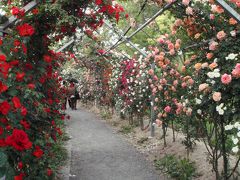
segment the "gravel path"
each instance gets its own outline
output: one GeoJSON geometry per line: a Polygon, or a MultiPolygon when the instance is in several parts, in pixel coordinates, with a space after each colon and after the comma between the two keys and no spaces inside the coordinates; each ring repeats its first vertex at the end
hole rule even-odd
{"type": "Polygon", "coordinates": [[[83,109],[79,110],[66,112],[71,116],[71,120],[68,122],[68,126],[69,135],[72,137],[68,146],[71,158],[69,164],[70,165],[69,172],[70,172],[69,176],[63,179],[78,180],[164,180],[164,178],[160,177],[155,171],[153,166],[143,158],[141,154],[137,152],[133,146],[126,142],[123,137],[115,133],[113,129],[102,120],[97,119],[96,116],[90,113],[83,109]]]}

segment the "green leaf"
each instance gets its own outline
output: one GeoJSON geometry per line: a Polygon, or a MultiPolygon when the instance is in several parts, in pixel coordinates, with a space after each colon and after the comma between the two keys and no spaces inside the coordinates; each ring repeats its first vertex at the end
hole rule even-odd
{"type": "Polygon", "coordinates": [[[14,169],[13,168],[9,166],[6,172],[6,180],[13,180],[13,179],[15,175],[14,169]]]}
{"type": "Polygon", "coordinates": [[[7,157],[5,153],[0,151],[0,168],[5,167],[7,162],[7,157]]]}
{"type": "Polygon", "coordinates": [[[8,95],[12,96],[16,96],[18,93],[19,92],[15,89],[12,89],[8,90],[8,95]]]}
{"type": "Polygon", "coordinates": [[[2,178],[6,173],[6,167],[1,167],[0,170],[0,178],[2,178]]]}

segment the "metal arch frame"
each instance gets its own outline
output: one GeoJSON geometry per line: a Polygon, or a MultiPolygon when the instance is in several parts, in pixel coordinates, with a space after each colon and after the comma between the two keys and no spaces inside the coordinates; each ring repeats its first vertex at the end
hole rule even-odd
{"type": "MultiPolygon", "coordinates": [[[[155,96],[153,93],[151,96],[151,110],[150,127],[151,137],[154,137],[155,135],[155,114],[154,107],[155,103],[154,98],[155,100],[155,96]]],[[[104,22],[109,28],[110,29],[111,29],[121,38],[125,40],[123,41],[127,41],[132,47],[138,51],[145,57],[149,56],[143,51],[134,45],[134,43],[133,43],[128,39],[119,33],[112,27],[108,23],[104,22]]],[[[151,68],[154,69],[155,69],[155,65],[154,61],[151,65],[151,68]]],[[[134,33],[133,37],[135,35],[134,33]]]]}
{"type": "Polygon", "coordinates": [[[73,39],[68,42],[63,46],[56,51],[56,52],[60,52],[67,48],[75,42],[75,40],[73,39]]]}
{"type": "MultiPolygon", "coordinates": [[[[16,16],[11,16],[8,20],[8,21],[1,25],[0,26],[0,32],[5,32],[6,29],[13,24],[19,20],[16,16]]],[[[27,13],[29,12],[37,6],[40,2],[39,0],[34,0],[32,1],[26,5],[21,9],[24,9],[26,14],[27,13]]]]}
{"type": "Polygon", "coordinates": [[[112,26],[105,21],[104,23],[107,27],[115,32],[115,34],[116,34],[121,38],[125,40],[123,41],[126,41],[135,49],[139,52],[145,57],[147,57],[147,56],[146,52],[142,51],[141,49],[134,45],[134,43],[133,43],[128,39],[121,34],[116,31],[112,26]]]}
{"type": "Polygon", "coordinates": [[[148,25],[159,16],[167,10],[172,7],[172,5],[176,3],[178,1],[176,0],[174,1],[173,2],[166,5],[157,12],[153,17],[148,20],[143,24],[135,31],[130,35],[127,37],[125,37],[125,36],[120,38],[120,42],[119,41],[118,39],[118,42],[120,43],[118,43],[113,46],[104,53],[106,53],[115,48],[121,44],[129,40],[134,36],[148,25]],[[121,41],[121,39],[122,39],[124,40],[121,41]]]}
{"type": "Polygon", "coordinates": [[[216,0],[217,5],[218,4],[227,11],[230,16],[232,16],[240,25],[240,14],[236,11],[223,0],[216,0]]]}
{"type": "MultiPolygon", "coordinates": [[[[127,55],[120,51],[116,51],[119,53],[123,56],[127,58],[129,58],[127,55]]],[[[96,29],[95,31],[99,36],[100,34],[96,29]]],[[[112,34],[115,32],[111,33],[112,34]]],[[[118,49],[117,47],[116,49],[118,49]]],[[[112,43],[112,45],[113,45],[113,44],[112,43]]]]}

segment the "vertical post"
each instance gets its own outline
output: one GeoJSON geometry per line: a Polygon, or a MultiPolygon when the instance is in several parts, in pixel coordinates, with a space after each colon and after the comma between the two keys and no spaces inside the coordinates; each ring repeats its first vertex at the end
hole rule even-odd
{"type": "MultiPolygon", "coordinates": [[[[151,137],[154,137],[155,135],[155,125],[154,127],[155,123],[155,113],[154,109],[155,103],[155,96],[152,92],[151,99],[151,119],[150,123],[151,121],[150,125],[151,137]]],[[[154,71],[155,67],[155,65],[154,61],[151,65],[151,67],[154,71]]]]}

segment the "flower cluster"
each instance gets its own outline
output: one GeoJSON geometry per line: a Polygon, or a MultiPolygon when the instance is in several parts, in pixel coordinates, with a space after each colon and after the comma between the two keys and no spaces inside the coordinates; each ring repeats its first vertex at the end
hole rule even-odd
{"type": "Polygon", "coordinates": [[[237,123],[227,125],[226,124],[225,129],[227,132],[231,131],[229,132],[233,132],[232,138],[231,138],[233,143],[232,152],[236,154],[239,152],[240,144],[240,124],[239,122],[235,122],[237,123]]]}

